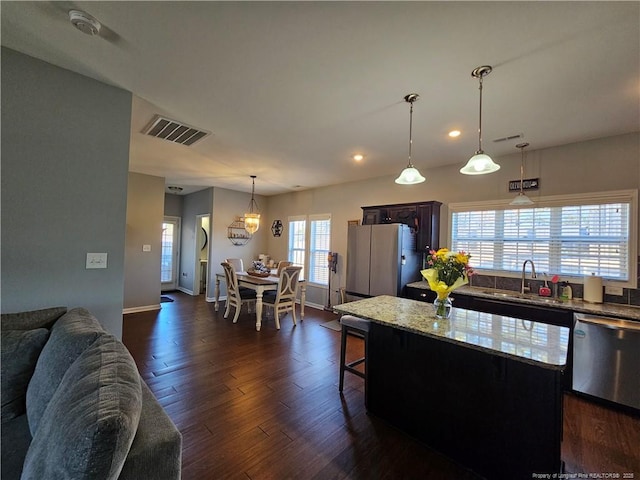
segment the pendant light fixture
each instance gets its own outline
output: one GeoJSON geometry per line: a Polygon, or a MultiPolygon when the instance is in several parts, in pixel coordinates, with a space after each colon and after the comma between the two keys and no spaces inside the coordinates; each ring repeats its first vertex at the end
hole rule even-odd
{"type": "Polygon", "coordinates": [[[254,198],[255,184],[256,175],[251,175],[252,181],[252,190],[251,199],[249,205],[249,212],[244,214],[244,221],[245,229],[248,233],[252,235],[259,229],[260,223],[260,213],[258,213],[258,206],[254,198]]]}
{"type": "Polygon", "coordinates": [[[395,180],[395,183],[403,185],[408,185],[421,183],[426,180],[413,165],[411,160],[412,146],[412,125],[413,103],[419,99],[419,95],[415,93],[412,93],[405,96],[404,100],[410,104],[409,153],[408,165],[395,180]]]}
{"type": "Polygon", "coordinates": [[[525,206],[535,204],[524,192],[523,184],[524,170],[524,148],[528,147],[530,143],[525,143],[516,144],[516,148],[519,148],[521,151],[520,182],[520,191],[514,199],[510,203],[510,205],[515,206],[525,206]]]}
{"type": "Polygon", "coordinates": [[[488,155],[486,155],[482,149],[482,100],[483,78],[493,71],[491,66],[480,66],[472,71],[472,77],[479,79],[480,102],[479,115],[479,119],[478,140],[479,144],[478,149],[463,168],[460,169],[460,172],[467,175],[479,175],[492,173],[500,169],[500,165],[496,164],[488,155]]]}

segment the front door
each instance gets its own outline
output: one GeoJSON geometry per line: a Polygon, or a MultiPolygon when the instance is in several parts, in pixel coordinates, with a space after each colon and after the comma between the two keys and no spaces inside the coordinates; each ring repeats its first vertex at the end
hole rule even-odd
{"type": "Polygon", "coordinates": [[[162,244],[161,267],[161,291],[175,290],[177,287],[177,282],[179,245],[180,217],[164,217],[164,221],[162,227],[162,244]]]}

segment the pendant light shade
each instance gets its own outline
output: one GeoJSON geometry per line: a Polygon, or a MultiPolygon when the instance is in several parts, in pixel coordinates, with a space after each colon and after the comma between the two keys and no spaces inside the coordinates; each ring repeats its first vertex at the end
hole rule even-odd
{"type": "Polygon", "coordinates": [[[255,184],[256,175],[251,175],[252,181],[252,192],[251,199],[249,205],[249,212],[244,214],[244,221],[245,229],[248,233],[252,235],[259,229],[260,223],[260,215],[257,204],[254,198],[255,184]]]}
{"type": "Polygon", "coordinates": [[[525,142],[516,145],[521,151],[520,182],[520,192],[516,196],[510,203],[510,205],[515,206],[527,206],[535,203],[524,193],[523,185],[524,169],[524,149],[530,144],[525,142]]]}
{"type": "Polygon", "coordinates": [[[400,175],[395,181],[395,183],[405,185],[421,183],[426,180],[414,166],[408,166],[402,171],[400,175]]]}
{"type": "Polygon", "coordinates": [[[403,185],[408,185],[421,183],[426,180],[413,165],[411,160],[412,146],[412,125],[413,103],[419,99],[419,95],[415,93],[405,95],[404,100],[410,104],[410,117],[409,140],[409,158],[407,167],[402,171],[398,178],[395,179],[395,183],[403,185]]]}
{"type": "Polygon", "coordinates": [[[492,66],[482,66],[472,70],[472,77],[479,79],[480,102],[479,115],[478,144],[478,149],[463,168],[460,169],[460,172],[467,175],[479,175],[492,173],[500,169],[500,165],[496,164],[482,149],[482,100],[483,78],[492,71],[492,66]]]}

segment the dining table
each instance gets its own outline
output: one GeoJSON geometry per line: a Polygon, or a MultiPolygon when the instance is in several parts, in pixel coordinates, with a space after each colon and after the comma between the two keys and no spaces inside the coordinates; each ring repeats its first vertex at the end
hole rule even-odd
{"type": "MultiPolygon", "coordinates": [[[[256,292],[256,330],[260,332],[262,320],[263,300],[263,295],[265,291],[277,291],[280,279],[277,275],[272,274],[267,277],[258,277],[245,272],[236,272],[239,286],[249,288],[256,292]]],[[[214,307],[215,311],[219,311],[220,282],[225,280],[225,276],[222,272],[215,275],[215,288],[214,292],[215,300],[214,307]]],[[[304,315],[306,291],[306,283],[304,279],[299,279],[300,299],[300,317],[304,320],[304,315]]]]}

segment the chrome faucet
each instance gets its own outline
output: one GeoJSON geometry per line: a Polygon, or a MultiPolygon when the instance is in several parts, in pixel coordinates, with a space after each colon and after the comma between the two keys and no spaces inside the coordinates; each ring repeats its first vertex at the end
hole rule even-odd
{"type": "Polygon", "coordinates": [[[522,270],[521,283],[521,289],[520,293],[524,295],[525,291],[529,291],[531,287],[525,287],[525,269],[526,265],[528,262],[531,264],[532,274],[531,278],[533,279],[537,278],[536,275],[535,266],[533,260],[529,259],[528,259],[523,262],[522,270]]]}

